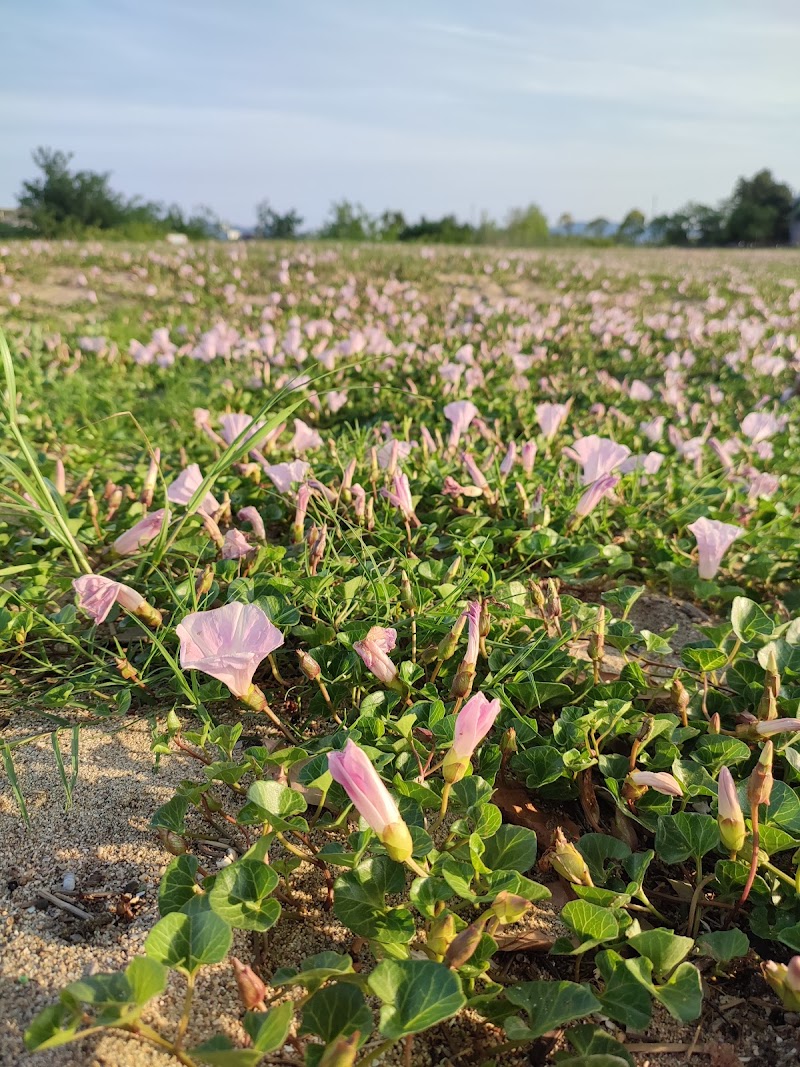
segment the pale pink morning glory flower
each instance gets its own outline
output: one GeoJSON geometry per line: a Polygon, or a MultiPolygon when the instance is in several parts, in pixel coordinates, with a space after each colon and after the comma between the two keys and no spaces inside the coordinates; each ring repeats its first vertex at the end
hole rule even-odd
{"type": "Polygon", "coordinates": [[[631,384],[629,390],[629,395],[631,399],[635,401],[646,402],[652,399],[653,393],[651,388],[645,383],[636,378],[631,384]]]}
{"type": "Polygon", "coordinates": [[[331,391],[326,394],[326,403],[331,413],[335,414],[347,403],[348,395],[346,391],[331,391]]]}
{"type": "Polygon", "coordinates": [[[127,531],[120,535],[113,543],[113,550],[120,555],[128,555],[133,554],[158,536],[164,521],[165,509],[159,509],[148,514],[127,531]]]}
{"type": "Polygon", "coordinates": [[[457,447],[460,438],[467,430],[472,421],[479,413],[478,408],[469,400],[452,402],[446,405],[443,410],[444,415],[451,423],[451,429],[448,444],[451,448],[457,447]]]}
{"type": "Polygon", "coordinates": [[[161,622],[161,614],[149,605],[137,591],[128,585],[94,574],[86,574],[72,581],[77,597],[78,606],[91,616],[96,625],[102,623],[107,617],[112,607],[117,603],[123,608],[140,617],[152,625],[158,626],[161,622]]]}
{"type": "Polygon", "coordinates": [[[648,421],[639,423],[639,427],[643,434],[654,444],[662,439],[665,422],[665,416],[659,415],[648,421]]]}
{"type": "Polygon", "coordinates": [[[776,492],[779,486],[779,478],[773,475],[766,473],[758,473],[751,477],[748,488],[748,496],[752,499],[768,499],[776,492]]]}
{"type": "Polygon", "coordinates": [[[300,419],[295,418],[294,421],[295,432],[289,444],[289,449],[296,453],[302,453],[306,451],[316,449],[322,446],[323,442],[322,438],[319,433],[300,419]]]}
{"type": "Polygon", "coordinates": [[[482,611],[481,601],[470,601],[467,608],[468,638],[467,649],[461,667],[474,668],[477,663],[478,654],[480,646],[480,626],[482,611]]]}
{"type": "Polygon", "coordinates": [[[750,412],[743,420],[741,424],[742,432],[755,444],[765,441],[781,429],[780,421],[774,415],[764,412],[750,412]]]}
{"type": "Polygon", "coordinates": [[[364,751],[349,738],[343,750],[328,752],[328,767],[333,779],[344,788],[349,798],[367,824],[380,838],[391,858],[401,863],[411,857],[413,847],[409,831],[401,816],[397,805],[364,751]]]}
{"type": "Polygon", "coordinates": [[[682,788],[674,776],[666,772],[637,771],[632,771],[628,778],[635,786],[640,787],[651,788],[667,796],[676,797],[683,796],[682,788]]]}
{"type": "Polygon", "coordinates": [[[521,451],[521,459],[524,472],[528,475],[532,473],[538,449],[535,441],[526,441],[523,445],[521,451]]]}
{"type": "Polygon", "coordinates": [[[407,475],[403,473],[395,473],[393,480],[393,489],[389,490],[384,487],[381,491],[382,495],[388,499],[392,505],[398,508],[406,521],[418,522],[414,513],[414,506],[407,475]]]}
{"type": "Polygon", "coordinates": [[[723,556],[732,543],[740,536],[743,531],[739,526],[701,517],[687,527],[695,536],[697,542],[699,559],[698,568],[699,577],[708,581],[714,577],[719,569],[723,556]]]}
{"type": "Polygon", "coordinates": [[[507,451],[500,465],[499,472],[502,478],[506,478],[513,468],[517,454],[517,450],[515,442],[511,441],[508,446],[507,451]]]}
{"type": "Polygon", "coordinates": [[[378,626],[373,626],[362,640],[354,643],[353,647],[366,666],[383,685],[393,685],[398,677],[397,669],[390,659],[388,653],[392,651],[396,645],[397,633],[394,628],[385,628],[378,626]]]}
{"type": "MultiPolygon", "coordinates": [[[[199,465],[190,463],[170,485],[167,492],[168,499],[171,503],[187,505],[201,484],[203,480],[199,465]]],[[[210,516],[214,515],[219,509],[219,504],[209,491],[201,501],[196,510],[210,516]]]]}
{"type": "Polygon", "coordinates": [[[574,515],[579,518],[585,518],[594,510],[603,498],[613,491],[620,480],[619,476],[610,474],[602,475],[584,491],[576,506],[574,515]]]}
{"type": "Polygon", "coordinates": [[[393,474],[393,467],[396,467],[397,463],[406,460],[411,452],[417,445],[417,441],[405,441],[392,438],[389,440],[377,450],[377,458],[378,464],[381,469],[388,470],[393,474]]]}
{"type": "Polygon", "coordinates": [[[462,455],[462,461],[470,477],[475,485],[483,491],[487,491],[490,487],[488,482],[471,454],[464,452],[462,455]]]}
{"type": "Polygon", "coordinates": [[[630,454],[630,449],[608,438],[602,438],[594,434],[577,439],[572,446],[563,449],[564,453],[582,465],[581,485],[591,485],[602,475],[612,473],[630,454]]]}
{"type": "Polygon", "coordinates": [[[664,455],[658,452],[652,451],[650,453],[629,456],[618,468],[620,473],[624,474],[639,470],[647,474],[654,474],[658,472],[664,460],[664,455]]]}
{"type": "Polygon", "coordinates": [[[246,538],[239,530],[232,529],[226,532],[221,549],[221,556],[223,560],[236,560],[246,558],[255,554],[256,548],[250,545],[246,538]]]}
{"type": "Polygon", "coordinates": [[[249,432],[244,440],[248,440],[264,426],[263,422],[256,423],[250,415],[242,413],[228,413],[221,416],[219,420],[224,441],[229,447],[243,431],[249,428],[249,432]]]}
{"type": "Polygon", "coordinates": [[[262,661],[284,643],[284,637],[258,605],[235,601],[216,609],[188,614],[177,626],[176,632],[180,640],[180,666],[186,670],[199,670],[223,682],[236,697],[245,698],[250,690],[254,674],[262,661]]]}
{"type": "Polygon", "coordinates": [[[759,721],[754,728],[757,735],[765,737],[770,737],[779,733],[800,731],[800,718],[786,717],[769,720],[759,721]]]}
{"type": "Polygon", "coordinates": [[[254,506],[248,506],[239,510],[237,517],[240,522],[247,522],[251,527],[256,537],[263,542],[266,538],[265,529],[263,520],[260,514],[254,506]]]}
{"type": "Polygon", "coordinates": [[[303,481],[309,469],[309,464],[299,460],[295,460],[290,463],[283,463],[272,465],[265,465],[264,470],[279,492],[288,493],[291,489],[292,485],[303,481]]]}
{"type": "Polygon", "coordinates": [[[501,708],[499,699],[489,700],[483,692],[478,692],[466,702],[457,717],[453,743],[442,764],[442,773],[446,782],[453,783],[463,778],[470,760],[479,743],[485,738],[500,712],[501,708]]]}
{"type": "Polygon", "coordinates": [[[552,440],[556,435],[567,417],[570,407],[569,403],[564,404],[548,402],[544,402],[536,405],[536,417],[545,440],[552,440]]]}

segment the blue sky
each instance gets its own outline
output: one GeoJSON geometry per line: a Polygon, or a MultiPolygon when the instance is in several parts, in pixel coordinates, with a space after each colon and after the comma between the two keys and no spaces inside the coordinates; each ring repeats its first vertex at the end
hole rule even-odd
{"type": "Polygon", "coordinates": [[[0,207],[13,204],[22,179],[32,173],[30,152],[39,143],[74,151],[76,166],[113,171],[113,184],[127,193],[194,206],[207,203],[232,222],[248,223],[262,197],[281,210],[296,207],[311,226],[323,220],[331,200],[347,196],[373,211],[398,207],[412,217],[450,212],[475,220],[483,210],[500,219],[511,206],[537,201],[552,220],[565,209],[581,220],[601,214],[614,220],[630,208],[672,210],[690,198],[715,202],[727,194],[737,176],[767,166],[796,189],[800,184],[800,7],[795,0],[677,0],[668,5],[636,0],[232,0],[20,0],[4,6],[4,60],[0,72],[0,207]]]}

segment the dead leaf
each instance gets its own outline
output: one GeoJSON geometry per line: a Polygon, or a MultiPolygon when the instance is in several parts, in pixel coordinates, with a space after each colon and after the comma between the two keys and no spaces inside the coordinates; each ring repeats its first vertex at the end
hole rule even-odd
{"type": "Polygon", "coordinates": [[[497,943],[499,950],[505,952],[549,952],[554,943],[554,939],[536,930],[529,930],[519,933],[495,934],[494,939],[497,943]]]}
{"type": "Polygon", "coordinates": [[[733,1045],[729,1044],[712,1045],[708,1045],[710,1060],[710,1067],[743,1067],[742,1061],[738,1056],[733,1045]]]}
{"type": "Polygon", "coordinates": [[[561,813],[540,811],[535,806],[527,789],[517,786],[500,786],[494,792],[492,801],[501,811],[506,822],[536,831],[540,853],[552,846],[554,833],[559,826],[569,835],[576,838],[581,837],[581,830],[575,822],[561,813]]]}

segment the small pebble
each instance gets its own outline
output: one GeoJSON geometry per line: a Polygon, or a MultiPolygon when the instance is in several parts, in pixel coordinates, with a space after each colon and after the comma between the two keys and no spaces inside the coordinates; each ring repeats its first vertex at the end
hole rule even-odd
{"type": "Polygon", "coordinates": [[[62,888],[64,892],[73,892],[76,885],[76,878],[74,874],[69,872],[64,875],[62,883],[62,888]]]}

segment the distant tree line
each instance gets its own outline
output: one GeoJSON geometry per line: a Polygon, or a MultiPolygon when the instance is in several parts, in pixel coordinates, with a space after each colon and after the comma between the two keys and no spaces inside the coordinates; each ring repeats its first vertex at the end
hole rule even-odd
{"type": "MultiPolygon", "coordinates": [[[[389,210],[372,216],[363,205],[343,199],[333,203],[322,227],[316,233],[302,232],[303,219],[294,208],[281,214],[266,199],[256,206],[257,223],[252,234],[258,238],[288,240],[307,235],[333,240],[376,242],[413,242],[520,247],[534,247],[549,244],[648,244],[711,247],[738,245],[779,245],[789,243],[792,220],[800,224],[800,210],[789,185],[777,181],[769,170],[762,170],[749,179],[741,177],[729,198],[715,207],[692,202],[672,214],[661,214],[648,221],[640,209],[630,210],[618,225],[601,216],[580,224],[568,213],[561,214],[553,231],[541,210],[534,204],[512,210],[501,224],[484,215],[477,223],[461,221],[453,214],[410,221],[401,211],[389,210]]],[[[57,238],[107,234],[139,241],[177,231],[197,239],[224,235],[224,227],[211,210],[204,207],[187,216],[179,207],[125,197],[110,187],[110,174],[71,169],[71,154],[40,147],[32,155],[41,175],[23,183],[15,232],[57,238]]]]}

